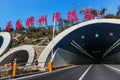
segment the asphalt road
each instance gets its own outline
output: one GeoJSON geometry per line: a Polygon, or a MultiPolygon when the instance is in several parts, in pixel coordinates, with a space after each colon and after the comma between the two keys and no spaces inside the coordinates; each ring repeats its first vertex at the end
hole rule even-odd
{"type": "Polygon", "coordinates": [[[104,65],[93,65],[86,75],[84,76],[83,80],[120,80],[120,71],[115,70],[111,68],[104,65]]]}
{"type": "Polygon", "coordinates": [[[61,70],[59,70],[48,73],[33,75],[25,77],[17,78],[17,80],[120,80],[120,69],[115,67],[115,66],[119,66],[118,65],[114,65],[114,67],[110,65],[106,65],[102,64],[103,65],[81,65],[74,67],[69,68],[61,70]]]}

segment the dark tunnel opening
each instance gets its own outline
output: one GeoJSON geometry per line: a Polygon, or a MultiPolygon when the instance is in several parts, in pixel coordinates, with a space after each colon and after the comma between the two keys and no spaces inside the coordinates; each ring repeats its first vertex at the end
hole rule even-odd
{"type": "Polygon", "coordinates": [[[28,60],[28,56],[29,58],[28,52],[24,50],[19,50],[21,51],[17,51],[11,54],[4,59],[0,64],[1,65],[12,63],[13,63],[14,59],[16,59],[17,63],[17,65],[21,66],[26,65],[26,64],[28,60]]]}
{"type": "MultiPolygon", "coordinates": [[[[119,46],[120,42],[120,26],[119,24],[105,23],[94,23],[96,24],[92,24],[84,26],[70,33],[66,36],[60,41],[59,42],[54,48],[54,54],[60,55],[59,56],[59,58],[64,58],[61,60],[67,62],[65,63],[76,64],[108,64],[120,64],[120,58],[119,60],[120,54],[120,50],[119,46]],[[64,54],[64,55],[62,54],[63,52],[64,54]],[[57,48],[58,50],[57,52],[57,48]],[[68,54],[70,55],[67,55],[68,54]],[[75,56],[76,55],[78,56],[75,56]]],[[[50,57],[49,57],[47,61],[49,61],[50,57]]]]}
{"type": "Polygon", "coordinates": [[[2,36],[0,36],[0,49],[2,45],[4,40],[2,36]]]}

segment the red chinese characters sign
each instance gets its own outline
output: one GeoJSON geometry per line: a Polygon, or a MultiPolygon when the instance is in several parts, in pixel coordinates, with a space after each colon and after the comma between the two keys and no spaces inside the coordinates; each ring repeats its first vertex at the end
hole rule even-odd
{"type": "Polygon", "coordinates": [[[72,22],[76,21],[80,20],[79,19],[76,14],[76,10],[72,10],[74,11],[69,11],[67,14],[69,15],[67,17],[69,22],[72,21],[72,22]]]}
{"type": "Polygon", "coordinates": [[[34,25],[34,17],[29,17],[31,18],[27,18],[26,22],[26,26],[32,28],[34,25]]]}
{"type": "Polygon", "coordinates": [[[38,22],[39,24],[43,24],[47,25],[47,15],[43,16],[38,19],[38,22]]]}
{"type": "Polygon", "coordinates": [[[83,9],[84,18],[87,19],[92,19],[96,17],[93,15],[92,14],[92,9],[88,8],[87,7],[84,11],[83,9]]]}
{"type": "Polygon", "coordinates": [[[52,19],[53,23],[55,21],[59,22],[57,23],[60,24],[60,20],[61,16],[59,12],[57,12],[53,15],[52,19]]]}
{"type": "Polygon", "coordinates": [[[11,21],[10,20],[7,24],[6,29],[9,33],[10,32],[12,24],[11,25],[11,21]]]}
{"type": "Polygon", "coordinates": [[[20,21],[20,20],[19,18],[16,22],[16,29],[19,30],[21,29],[22,25],[20,21]]]}

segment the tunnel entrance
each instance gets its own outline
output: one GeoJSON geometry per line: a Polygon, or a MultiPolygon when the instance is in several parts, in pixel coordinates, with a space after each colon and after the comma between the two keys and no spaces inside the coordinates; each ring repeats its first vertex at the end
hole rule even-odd
{"type": "Polygon", "coordinates": [[[54,56],[53,62],[59,65],[66,64],[109,64],[120,64],[120,20],[118,19],[94,19],[96,20],[92,20],[80,23],[73,26],[67,29],[56,36],[47,46],[42,52],[38,60],[41,62],[45,62],[41,64],[38,64],[43,67],[43,66],[47,66],[48,60],[49,62],[52,58],[51,57],[52,52],[54,56]],[[53,41],[54,41],[54,45],[53,45],[53,41]],[[52,49],[52,45],[53,47],[52,49]]]}
{"type": "MultiPolygon", "coordinates": [[[[56,50],[61,48],[62,50],[57,52],[59,52],[59,55],[56,54],[56,56],[57,58],[58,55],[58,59],[63,58],[62,61],[69,63],[76,64],[106,64],[110,63],[113,64],[120,64],[120,58],[119,60],[117,56],[119,56],[120,54],[119,43],[120,45],[120,26],[119,24],[105,23],[94,23],[96,24],[92,24],[81,27],[73,31],[67,35],[55,45],[54,50],[54,55],[56,52],[56,50]],[[76,57],[74,56],[77,55],[76,57]],[[65,49],[65,53],[64,51],[65,49]],[[67,51],[69,52],[66,52],[67,51]],[[67,55],[68,54],[70,55],[67,55]],[[76,55],[73,55],[74,54],[76,55]]],[[[49,57],[48,60],[50,59],[49,57]]]]}
{"type": "Polygon", "coordinates": [[[0,36],[0,49],[2,45],[4,40],[2,36],[0,36]]]}
{"type": "Polygon", "coordinates": [[[28,60],[28,56],[29,58],[28,52],[24,50],[19,50],[21,51],[17,51],[11,54],[4,59],[0,64],[0,65],[9,64],[7,63],[12,63],[14,60],[15,58],[17,62],[17,65],[21,66],[26,65],[26,64],[28,60]]]}

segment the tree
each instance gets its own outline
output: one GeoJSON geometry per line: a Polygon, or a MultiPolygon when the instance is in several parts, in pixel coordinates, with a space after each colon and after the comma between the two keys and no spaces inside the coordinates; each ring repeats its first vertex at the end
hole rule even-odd
{"type": "Polygon", "coordinates": [[[109,13],[110,14],[108,14],[105,16],[103,17],[108,18],[115,18],[115,16],[114,15],[109,13]]]}
{"type": "Polygon", "coordinates": [[[64,19],[63,21],[64,25],[65,29],[66,28],[70,27],[70,22],[69,21],[64,19]]]}
{"type": "Polygon", "coordinates": [[[60,24],[58,25],[59,31],[60,33],[62,30],[64,21],[63,23],[63,19],[60,19],[60,24]]]}
{"type": "Polygon", "coordinates": [[[102,9],[100,14],[102,15],[103,18],[107,9],[105,7],[103,8],[102,9]]]}
{"type": "Polygon", "coordinates": [[[97,16],[97,10],[96,9],[92,9],[92,15],[97,16]]]}
{"type": "Polygon", "coordinates": [[[26,33],[26,30],[24,26],[21,26],[21,29],[19,30],[16,29],[15,32],[18,33],[26,33]]]}
{"type": "Polygon", "coordinates": [[[120,16],[120,7],[119,5],[118,10],[116,14],[116,16],[120,16]]]}

